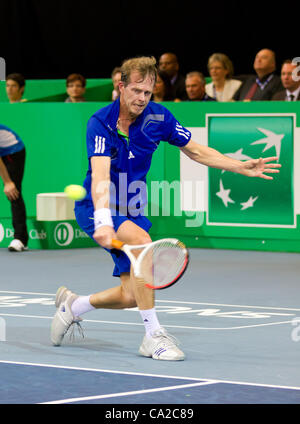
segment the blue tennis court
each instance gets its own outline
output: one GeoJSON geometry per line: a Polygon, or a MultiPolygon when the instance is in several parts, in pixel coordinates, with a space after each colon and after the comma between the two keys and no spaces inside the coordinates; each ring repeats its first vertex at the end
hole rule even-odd
{"type": "Polygon", "coordinates": [[[180,341],[180,348],[186,353],[186,360],[178,362],[157,361],[140,356],[138,350],[145,331],[139,313],[135,308],[124,310],[95,310],[83,316],[84,339],[76,333],[74,341],[66,336],[61,347],[52,346],[50,340],[50,324],[55,311],[54,299],[57,288],[63,284],[76,293],[85,295],[108,288],[118,281],[111,276],[112,266],[110,257],[101,248],[65,250],[35,250],[17,254],[1,249],[2,267],[0,298],[0,404],[76,404],[187,405],[210,404],[300,404],[300,370],[298,365],[300,344],[300,286],[299,281],[300,267],[298,254],[245,251],[190,249],[190,265],[183,279],[175,286],[157,293],[157,309],[161,324],[180,341]]]}

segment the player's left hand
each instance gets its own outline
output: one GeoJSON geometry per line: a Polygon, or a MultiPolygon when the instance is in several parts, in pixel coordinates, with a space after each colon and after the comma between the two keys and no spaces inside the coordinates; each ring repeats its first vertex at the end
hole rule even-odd
{"type": "Polygon", "coordinates": [[[278,157],[269,157],[267,158],[252,159],[244,162],[242,162],[241,168],[241,174],[251,177],[256,177],[271,180],[273,179],[273,177],[265,174],[270,173],[278,173],[280,172],[278,168],[280,168],[282,164],[274,163],[268,163],[278,160],[278,157]]]}

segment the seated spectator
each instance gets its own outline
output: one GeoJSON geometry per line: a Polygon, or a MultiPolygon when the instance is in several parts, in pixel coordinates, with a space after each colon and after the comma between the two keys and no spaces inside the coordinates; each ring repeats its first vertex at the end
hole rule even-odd
{"type": "Polygon", "coordinates": [[[115,67],[112,72],[111,77],[113,85],[112,97],[112,101],[116,100],[119,96],[120,95],[119,88],[119,83],[121,80],[121,68],[119,67],[115,67]]]}
{"type": "Polygon", "coordinates": [[[225,102],[232,101],[234,95],[241,85],[241,81],[232,78],[234,73],[232,61],[225,54],[219,53],[215,53],[209,57],[208,64],[208,70],[210,75],[212,79],[211,83],[206,84],[205,90],[208,95],[216,100],[221,102],[225,102]]]}
{"type": "Polygon", "coordinates": [[[274,94],[282,88],[280,77],[275,74],[276,65],[275,54],[272,50],[266,49],[262,49],[257,54],[254,61],[254,68],[256,75],[249,76],[242,84],[233,97],[234,100],[241,101],[254,101],[271,100],[274,94]]]}
{"type": "Polygon", "coordinates": [[[297,65],[290,60],[287,60],[283,62],[281,70],[281,79],[284,89],[274,94],[271,100],[284,101],[300,101],[300,75],[295,75],[296,71],[297,65]]]}
{"type": "Polygon", "coordinates": [[[68,76],[66,80],[67,94],[70,96],[64,101],[66,102],[70,102],[74,103],[79,102],[84,102],[86,101],[84,97],[83,96],[85,92],[86,83],[86,79],[81,74],[73,73],[68,76]]]}
{"type": "Polygon", "coordinates": [[[6,78],[6,92],[10,103],[26,102],[27,100],[22,98],[24,93],[25,87],[25,78],[19,73],[10,73],[6,78]]]}
{"type": "Polygon", "coordinates": [[[207,95],[205,91],[205,86],[206,82],[203,73],[196,71],[195,71],[188,73],[186,76],[185,83],[188,100],[193,101],[215,101],[215,99],[207,95]]]}
{"type": "Polygon", "coordinates": [[[169,101],[173,101],[175,100],[172,86],[168,75],[166,72],[158,70],[157,74],[157,78],[156,82],[154,86],[153,93],[151,100],[155,102],[169,101]]]}
{"type": "Polygon", "coordinates": [[[168,52],[161,55],[159,59],[159,67],[158,65],[159,70],[166,72],[168,75],[172,84],[175,98],[182,100],[187,100],[187,94],[185,90],[185,77],[179,73],[179,64],[177,56],[173,53],[168,52]]]}

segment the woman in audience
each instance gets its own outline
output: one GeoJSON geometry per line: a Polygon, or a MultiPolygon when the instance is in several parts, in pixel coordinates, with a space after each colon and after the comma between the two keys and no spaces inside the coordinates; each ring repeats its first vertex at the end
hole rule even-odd
{"type": "Polygon", "coordinates": [[[169,101],[173,101],[175,100],[172,87],[169,76],[166,72],[158,70],[157,77],[157,79],[153,90],[153,94],[151,100],[155,102],[169,101]]]}
{"type": "Polygon", "coordinates": [[[241,81],[232,78],[234,70],[233,69],[233,65],[230,59],[225,54],[219,53],[215,53],[209,57],[208,64],[208,70],[210,75],[212,79],[211,83],[206,84],[206,93],[211,97],[216,99],[217,101],[224,102],[233,101],[233,96],[240,86],[241,85],[241,81]]]}

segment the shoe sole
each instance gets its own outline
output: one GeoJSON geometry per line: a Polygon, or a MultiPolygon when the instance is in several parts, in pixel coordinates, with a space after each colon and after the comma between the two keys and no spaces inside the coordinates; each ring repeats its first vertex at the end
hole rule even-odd
{"type": "Polygon", "coordinates": [[[141,355],[145,357],[152,357],[152,354],[150,354],[146,353],[144,350],[143,351],[141,347],[139,350],[140,355],[141,355]]]}
{"type": "Polygon", "coordinates": [[[60,346],[63,340],[64,336],[64,333],[63,335],[59,337],[55,337],[54,335],[55,335],[57,331],[55,327],[54,328],[54,323],[55,323],[57,327],[56,321],[59,320],[61,320],[64,324],[65,322],[65,321],[59,313],[59,311],[57,311],[53,319],[51,326],[51,334],[50,338],[53,345],[56,346],[60,346]]]}
{"type": "Polygon", "coordinates": [[[67,295],[67,292],[71,292],[70,293],[72,292],[64,286],[60,286],[62,287],[59,287],[56,293],[55,301],[55,305],[57,309],[60,305],[62,301],[64,301],[67,295]]]}

